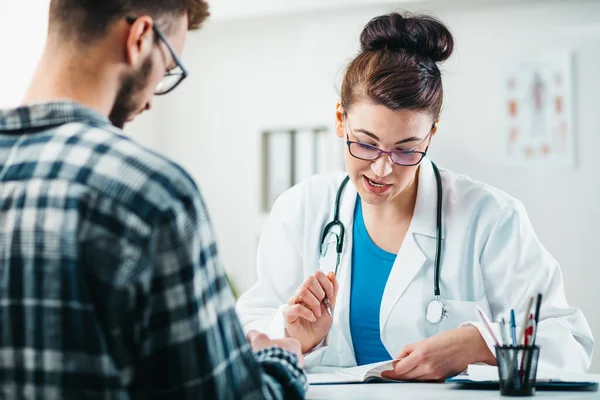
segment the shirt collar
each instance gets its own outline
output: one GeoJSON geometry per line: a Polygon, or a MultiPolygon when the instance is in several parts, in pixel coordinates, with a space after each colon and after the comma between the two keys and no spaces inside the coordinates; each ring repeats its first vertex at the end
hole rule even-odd
{"type": "Polygon", "coordinates": [[[90,108],[81,105],[72,101],[51,101],[53,102],[36,103],[28,105],[20,106],[16,108],[0,110],[0,132],[7,134],[16,133],[23,133],[24,130],[47,128],[68,123],[79,122],[96,123],[100,125],[111,124],[107,117],[90,108]]]}

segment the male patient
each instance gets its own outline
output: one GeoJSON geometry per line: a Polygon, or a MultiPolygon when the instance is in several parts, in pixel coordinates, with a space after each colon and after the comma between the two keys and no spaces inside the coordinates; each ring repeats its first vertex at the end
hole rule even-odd
{"type": "Polygon", "coordinates": [[[151,106],[153,94],[164,94],[175,88],[187,74],[179,59],[188,30],[197,30],[209,13],[203,0],[51,0],[48,38],[42,58],[21,107],[0,111],[0,399],[215,399],[303,398],[307,387],[298,341],[288,339],[274,340],[253,332],[245,339],[234,310],[234,301],[218,258],[212,229],[199,191],[186,173],[171,161],[150,152],[123,135],[119,128],[151,106]]]}

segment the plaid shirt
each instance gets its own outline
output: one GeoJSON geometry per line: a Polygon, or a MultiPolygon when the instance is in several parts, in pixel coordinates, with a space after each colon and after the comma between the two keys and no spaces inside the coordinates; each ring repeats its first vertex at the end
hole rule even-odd
{"type": "Polygon", "coordinates": [[[180,167],[126,138],[100,114],[70,102],[56,102],[0,111],[0,398],[22,399],[185,399],[216,399],[303,398],[308,383],[295,355],[274,347],[253,354],[244,336],[234,310],[234,300],[218,258],[213,232],[201,197],[195,185],[180,167]]]}

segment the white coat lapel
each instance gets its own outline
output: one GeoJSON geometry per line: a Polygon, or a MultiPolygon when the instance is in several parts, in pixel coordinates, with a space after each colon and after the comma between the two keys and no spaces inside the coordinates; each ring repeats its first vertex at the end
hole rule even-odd
{"type": "MultiPolygon", "coordinates": [[[[435,176],[429,159],[423,159],[419,169],[417,196],[414,213],[410,226],[390,273],[383,295],[380,316],[380,327],[383,329],[394,307],[427,260],[433,260],[429,263],[433,267],[434,254],[429,254],[431,248],[435,251],[437,193],[435,176]],[[420,246],[421,240],[433,240],[433,246],[420,246]],[[421,238],[417,239],[418,236],[425,236],[421,238]]],[[[420,300],[415,299],[414,304],[420,304],[420,300]]],[[[442,231],[442,238],[445,236],[442,231]]],[[[431,294],[433,298],[433,288],[431,294]]]]}
{"type": "Polygon", "coordinates": [[[416,243],[413,231],[409,228],[400,250],[397,256],[385,287],[382,300],[380,314],[380,327],[383,329],[394,307],[406,290],[408,286],[420,270],[427,258],[416,243]]]}

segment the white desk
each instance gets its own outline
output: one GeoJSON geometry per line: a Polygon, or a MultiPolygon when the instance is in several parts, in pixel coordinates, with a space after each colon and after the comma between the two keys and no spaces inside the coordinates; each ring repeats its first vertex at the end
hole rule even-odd
{"type": "MultiPolygon", "coordinates": [[[[307,394],[307,399],[311,400],[332,399],[347,400],[362,399],[369,400],[373,399],[416,400],[437,400],[450,399],[465,400],[512,399],[508,397],[502,397],[498,390],[470,390],[460,389],[460,386],[453,384],[403,383],[374,383],[370,384],[330,385],[312,385],[307,394]]],[[[530,399],[543,398],[578,400],[589,400],[593,399],[600,400],[600,392],[569,392],[547,391],[537,391],[535,396],[530,399]]]]}

